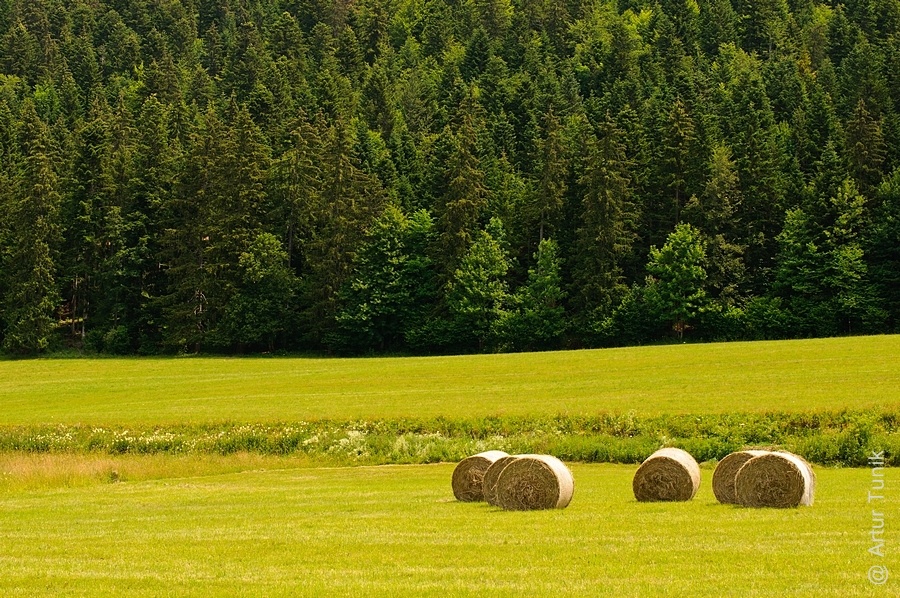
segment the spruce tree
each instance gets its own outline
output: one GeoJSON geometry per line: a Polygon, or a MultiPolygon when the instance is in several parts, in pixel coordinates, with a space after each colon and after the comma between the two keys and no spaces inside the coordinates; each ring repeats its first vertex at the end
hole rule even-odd
{"type": "Polygon", "coordinates": [[[5,292],[2,305],[5,328],[3,339],[3,350],[22,355],[32,355],[46,350],[50,345],[52,335],[57,323],[56,312],[59,305],[54,254],[59,242],[59,217],[60,199],[59,181],[53,167],[55,156],[50,142],[48,128],[39,118],[32,102],[26,99],[22,110],[19,138],[22,155],[12,179],[12,188],[6,199],[10,235],[7,251],[3,256],[3,273],[5,292]]]}
{"type": "Polygon", "coordinates": [[[608,113],[601,126],[599,139],[589,139],[584,173],[579,181],[582,196],[580,224],[576,231],[575,252],[572,265],[574,284],[572,298],[583,322],[588,327],[606,315],[618,301],[624,290],[622,275],[622,259],[630,249],[631,237],[630,212],[631,182],[625,148],[622,142],[623,134],[608,113]]]}

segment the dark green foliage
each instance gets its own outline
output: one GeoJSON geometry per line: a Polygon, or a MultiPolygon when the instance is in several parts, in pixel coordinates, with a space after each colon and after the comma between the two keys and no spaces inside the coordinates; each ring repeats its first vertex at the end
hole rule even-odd
{"type": "Polygon", "coordinates": [[[878,304],[875,287],[871,284],[860,234],[867,226],[868,215],[863,198],[852,181],[844,180],[827,206],[824,221],[815,221],[800,209],[789,211],[779,240],[781,248],[775,288],[778,295],[786,300],[795,326],[794,334],[809,335],[823,335],[881,330],[886,315],[878,304]]]}
{"type": "Polygon", "coordinates": [[[0,198],[6,215],[3,238],[6,243],[0,256],[2,260],[2,287],[5,291],[2,303],[4,317],[3,348],[13,354],[32,355],[42,352],[50,346],[51,335],[56,324],[55,312],[59,302],[55,281],[56,273],[54,254],[58,245],[59,229],[58,219],[60,198],[59,181],[53,165],[56,156],[50,142],[48,129],[38,116],[31,101],[26,101],[22,112],[19,144],[22,154],[10,180],[11,188],[0,198]]]}
{"type": "Polygon", "coordinates": [[[427,306],[434,302],[437,291],[434,271],[431,261],[423,250],[433,238],[433,221],[426,212],[418,212],[409,217],[396,207],[389,206],[371,228],[354,264],[352,276],[339,293],[339,308],[336,318],[337,327],[328,340],[330,347],[341,352],[364,352],[370,350],[398,350],[404,346],[407,335],[427,313],[427,306]]]}
{"type": "Polygon", "coordinates": [[[492,219],[487,229],[478,231],[469,249],[459,262],[447,285],[447,305],[455,328],[467,337],[463,340],[474,341],[480,350],[497,343],[497,328],[505,315],[505,306],[508,302],[508,291],[506,279],[509,268],[509,262],[504,250],[504,235],[501,222],[497,219],[492,219]]]}
{"type": "Polygon", "coordinates": [[[562,302],[566,295],[562,289],[561,268],[558,245],[551,239],[545,239],[540,242],[535,257],[535,266],[528,271],[528,281],[509,300],[511,308],[507,313],[502,315],[498,325],[499,335],[504,348],[518,350],[557,349],[566,330],[565,309],[562,302]]]}
{"type": "Polygon", "coordinates": [[[629,227],[631,183],[622,132],[608,113],[600,127],[599,139],[589,138],[583,173],[579,182],[582,199],[582,220],[575,232],[573,275],[575,287],[571,293],[575,306],[587,322],[591,322],[609,313],[623,295],[622,259],[629,252],[631,239],[629,227]]]}
{"type": "Polygon", "coordinates": [[[879,205],[874,214],[874,229],[868,245],[868,250],[871,278],[889,319],[890,329],[895,331],[900,329],[900,169],[897,169],[891,178],[884,182],[878,192],[879,205]]]}
{"type": "Polygon", "coordinates": [[[493,0],[408,2],[315,0],[166,2],[0,0],[0,335],[6,351],[29,354],[60,344],[107,353],[305,349],[362,352],[519,350],[662,341],[689,325],[693,339],[761,338],[896,331],[900,325],[897,291],[897,170],[900,166],[900,17],[896,1],[835,3],[770,0],[567,2],[493,0]],[[648,285],[645,264],[663,265],[656,251],[679,225],[690,225],[704,252],[696,278],[679,300],[660,269],[648,285]],[[249,256],[276,255],[262,279],[248,277],[249,256]],[[492,249],[484,236],[493,218],[507,230],[492,249]]]}
{"type": "Polygon", "coordinates": [[[295,298],[298,282],[294,274],[288,267],[288,255],[282,248],[280,241],[270,233],[261,233],[251,243],[247,250],[241,253],[238,259],[239,275],[238,288],[226,305],[221,326],[221,334],[228,342],[239,346],[262,347],[271,352],[275,347],[277,338],[291,330],[295,320],[295,298]]]}

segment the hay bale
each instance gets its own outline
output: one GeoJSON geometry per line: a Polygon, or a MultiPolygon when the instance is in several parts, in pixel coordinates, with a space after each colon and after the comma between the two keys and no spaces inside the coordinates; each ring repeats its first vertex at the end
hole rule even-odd
{"type": "Polygon", "coordinates": [[[487,470],[484,475],[483,482],[483,492],[484,500],[489,504],[493,506],[499,506],[497,495],[497,483],[502,472],[510,463],[518,458],[518,456],[507,455],[494,462],[487,470]]]}
{"type": "Polygon", "coordinates": [[[700,482],[700,471],[696,460],[684,450],[676,448],[664,448],[655,452],[646,459],[637,470],[633,479],[633,491],[636,499],[641,502],[658,501],[686,501],[692,499],[698,490],[700,482]]]}
{"type": "Polygon", "coordinates": [[[507,464],[501,471],[496,484],[496,495],[497,505],[507,510],[535,510],[559,508],[565,508],[570,502],[574,493],[574,480],[570,470],[560,460],[553,456],[528,454],[518,456],[507,464]]]}
{"type": "Polygon", "coordinates": [[[788,454],[801,461],[807,467],[810,478],[810,482],[809,495],[810,499],[809,504],[803,506],[811,506],[814,497],[817,480],[815,471],[811,463],[801,456],[787,451],[777,451],[780,453],[788,454]]]}
{"type": "Polygon", "coordinates": [[[737,503],[743,506],[787,508],[801,506],[810,506],[814,503],[815,475],[810,464],[803,458],[788,452],[769,452],[749,459],[739,470],[735,479],[735,492],[737,503]]]}
{"type": "Polygon", "coordinates": [[[737,504],[735,493],[735,480],[737,473],[744,464],[753,457],[759,456],[767,453],[769,451],[761,450],[743,450],[731,453],[722,459],[717,465],[713,474],[712,482],[712,486],[715,497],[720,503],[727,504],[737,504]]]}
{"type": "Polygon", "coordinates": [[[452,487],[455,498],[460,501],[467,502],[484,501],[483,490],[483,478],[485,473],[492,464],[500,458],[508,456],[506,452],[495,450],[491,450],[468,457],[458,463],[452,474],[452,487]]]}

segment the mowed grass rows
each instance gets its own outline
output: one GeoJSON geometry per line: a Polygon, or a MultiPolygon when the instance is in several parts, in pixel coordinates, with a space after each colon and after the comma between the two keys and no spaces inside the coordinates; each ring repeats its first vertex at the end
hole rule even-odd
{"type": "MultiPolygon", "coordinates": [[[[449,483],[454,464],[323,467],[329,461],[310,454],[140,454],[51,448],[0,453],[0,596],[560,596],[895,596],[895,579],[878,588],[865,579],[869,567],[881,564],[900,571],[893,552],[900,542],[889,505],[896,504],[894,470],[885,469],[885,558],[872,555],[873,510],[883,506],[868,500],[874,483],[870,469],[819,467],[815,505],[798,509],[748,509],[717,504],[711,491],[712,463],[705,464],[699,494],[689,503],[636,503],[630,486],[637,465],[569,463],[575,478],[575,498],[566,510],[507,512],[482,504],[456,503],[449,483]]],[[[474,418],[498,418],[495,423],[616,414],[625,419],[677,416],[674,428],[686,427],[693,415],[762,414],[753,426],[764,428],[772,414],[803,415],[852,410],[847,431],[827,431],[861,450],[867,427],[855,428],[858,417],[876,417],[891,439],[900,402],[900,336],[677,346],[514,355],[336,360],[299,358],[243,359],[198,358],[0,361],[0,425],[11,435],[46,430],[93,432],[94,425],[116,434],[130,426],[148,432],[194,428],[218,433],[227,428],[320,420],[380,422],[389,429],[401,420],[444,420],[450,427],[474,418]]]]}
{"type": "MultiPolygon", "coordinates": [[[[268,470],[67,488],[35,489],[0,495],[0,594],[7,596],[61,595],[132,596],[570,596],[888,596],[866,580],[867,567],[881,561],[868,553],[872,506],[866,503],[871,474],[865,469],[820,469],[817,504],[803,509],[748,509],[718,504],[712,495],[708,468],[696,499],[688,503],[636,503],[631,493],[632,466],[572,464],[577,490],[568,509],[537,512],[506,512],[485,504],[454,502],[449,482],[453,464],[268,470]]],[[[888,526],[887,546],[897,546],[896,526],[888,526]]]]}
{"type": "Polygon", "coordinates": [[[455,418],[489,416],[589,415],[604,412],[644,415],[781,411],[785,412],[874,408],[895,410],[900,408],[900,336],[885,336],[770,342],[678,345],[584,351],[442,357],[345,359],[299,358],[196,358],[0,361],[0,425],[56,423],[102,425],[161,425],[230,421],[255,422],[325,419],[455,418]]]}

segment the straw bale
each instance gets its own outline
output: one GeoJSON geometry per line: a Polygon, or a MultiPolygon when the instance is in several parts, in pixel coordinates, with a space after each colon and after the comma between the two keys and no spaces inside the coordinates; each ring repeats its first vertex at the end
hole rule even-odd
{"type": "Polygon", "coordinates": [[[453,472],[451,482],[454,495],[457,500],[465,502],[475,502],[484,500],[483,491],[483,478],[485,473],[494,462],[503,457],[508,456],[506,452],[495,450],[491,450],[468,457],[459,462],[453,472]]]}
{"type": "Polygon", "coordinates": [[[633,490],[635,498],[640,502],[659,501],[686,501],[692,499],[698,490],[700,482],[700,471],[696,460],[684,450],[670,447],[661,449],[655,452],[646,459],[637,470],[633,479],[633,490]]]}
{"type": "Polygon", "coordinates": [[[735,492],[737,503],[743,506],[787,508],[801,506],[809,506],[813,504],[815,485],[815,475],[810,464],[800,456],[786,452],[770,452],[750,459],[739,469],[735,479],[735,492]]]}
{"type": "Polygon", "coordinates": [[[737,504],[735,493],[735,479],[738,471],[747,461],[756,456],[764,455],[769,451],[761,450],[743,450],[730,453],[718,463],[713,474],[712,483],[713,492],[719,502],[725,504],[737,504]]]}
{"type": "Polygon", "coordinates": [[[518,458],[518,456],[508,455],[493,462],[484,474],[483,483],[483,492],[484,500],[489,504],[495,506],[499,506],[497,498],[497,483],[502,472],[510,463],[518,458]]]}
{"type": "Polygon", "coordinates": [[[500,472],[496,487],[497,504],[505,510],[532,510],[564,508],[570,503],[574,493],[574,479],[568,467],[555,457],[547,455],[519,455],[500,472]]]}

